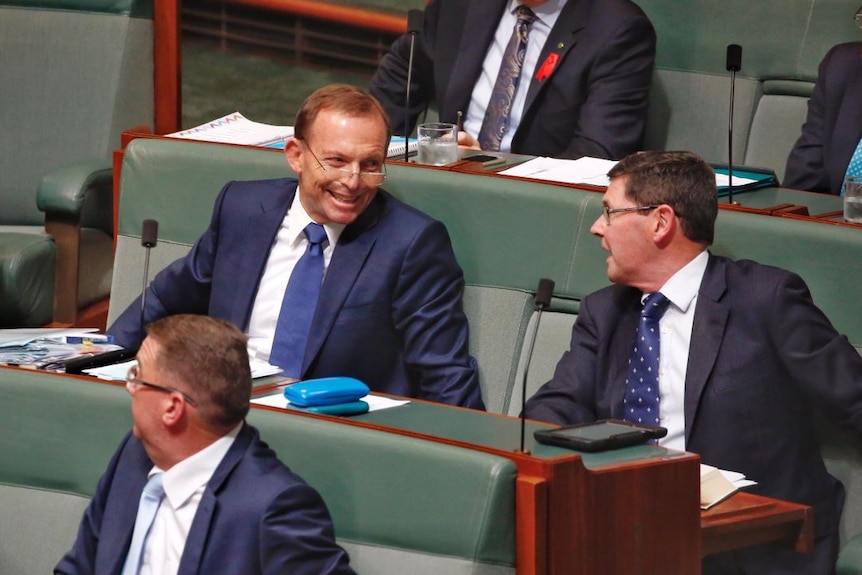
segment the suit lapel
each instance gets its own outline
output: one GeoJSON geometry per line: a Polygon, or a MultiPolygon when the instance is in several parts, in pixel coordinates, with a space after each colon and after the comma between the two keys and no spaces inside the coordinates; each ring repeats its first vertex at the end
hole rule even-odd
{"type": "Polygon", "coordinates": [[[686,376],[684,398],[685,436],[688,442],[695,420],[700,400],[708,379],[713,369],[724,337],[729,311],[728,303],[721,301],[727,289],[726,278],[726,266],[725,262],[711,255],[698,295],[693,325],[686,376]]]}
{"type": "Polygon", "coordinates": [[[218,507],[218,497],[231,474],[246,453],[255,434],[248,424],[244,424],[232,445],[214,472],[203,493],[187,537],[177,575],[193,575],[199,572],[202,564],[209,536],[213,528],[213,518],[218,507]]]}
{"type": "Polygon", "coordinates": [[[488,24],[498,22],[509,0],[481,0],[468,3],[463,30],[457,55],[453,63],[452,70],[449,81],[444,102],[437,103],[441,109],[441,118],[454,117],[458,110],[466,113],[476,81],[481,71],[486,54],[495,34],[497,26],[488,24]]]}
{"type": "Polygon", "coordinates": [[[522,116],[525,117],[542,89],[548,84],[553,76],[562,66],[563,61],[576,43],[582,29],[589,16],[592,3],[585,0],[569,0],[564,6],[547,39],[537,62],[537,66],[531,78],[522,116]],[[549,59],[557,59],[549,73],[540,81],[536,79],[545,63],[551,68],[549,59]]]}
{"type": "Polygon", "coordinates": [[[238,269],[243,271],[236,274],[237,287],[231,313],[232,322],[247,330],[251,312],[262,275],[275,237],[296,193],[296,184],[293,184],[286,197],[280,193],[261,201],[259,205],[260,211],[248,218],[243,238],[238,238],[237,246],[229,246],[230,249],[241,249],[239,265],[238,269]]]}
{"type": "Polygon", "coordinates": [[[323,282],[305,352],[303,363],[303,377],[320,351],[334,325],[335,321],[358,277],[376,241],[376,235],[368,232],[374,228],[386,209],[389,196],[381,189],[375,199],[356,221],[345,228],[334,251],[323,282]]]}
{"type": "Polygon", "coordinates": [[[622,305],[623,314],[616,323],[616,327],[611,344],[609,357],[622,358],[622,361],[614,361],[610,364],[608,376],[613,385],[610,405],[611,417],[621,419],[625,417],[622,408],[622,403],[625,392],[625,382],[628,372],[628,362],[637,331],[637,326],[641,308],[640,301],[642,293],[634,288],[625,287],[619,296],[625,299],[622,305]]]}
{"type": "MultiPolygon", "coordinates": [[[[840,109],[837,114],[838,124],[835,134],[835,145],[837,165],[844,167],[845,171],[862,136],[862,100],[859,96],[862,92],[862,73],[858,73],[851,76],[846,87],[846,93],[851,96],[844,96],[840,104],[840,109]]],[[[840,173],[838,180],[843,181],[845,173],[840,173]]],[[[862,68],[862,64],[857,64],[857,70],[862,68]]]]}

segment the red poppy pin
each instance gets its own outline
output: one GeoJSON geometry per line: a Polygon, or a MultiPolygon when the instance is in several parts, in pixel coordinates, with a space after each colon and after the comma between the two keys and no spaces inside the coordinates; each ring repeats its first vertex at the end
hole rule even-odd
{"type": "Polygon", "coordinates": [[[541,83],[551,75],[559,59],[559,53],[550,53],[547,57],[536,74],[535,79],[541,83]]]}

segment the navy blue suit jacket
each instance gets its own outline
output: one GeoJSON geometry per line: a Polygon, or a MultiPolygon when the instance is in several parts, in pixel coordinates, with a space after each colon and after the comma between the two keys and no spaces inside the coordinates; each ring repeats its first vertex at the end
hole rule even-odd
{"type": "MultiPolygon", "coordinates": [[[[789,272],[748,261],[734,261],[711,255],[697,298],[684,392],[686,450],[700,454],[704,463],[742,473],[759,484],[749,490],[765,495],[815,506],[815,528],[826,549],[823,554],[832,568],[815,567],[805,562],[813,558],[795,554],[792,560],[801,573],[830,573],[834,567],[843,488],[825,469],[813,425],[813,406],[819,407],[833,421],[862,433],[862,359],[845,337],[838,334],[823,313],[813,303],[803,279],[789,272]]],[[[526,404],[527,417],[565,425],[607,418],[623,418],[622,403],[628,358],[640,310],[640,290],[615,284],[587,296],[581,304],[569,351],[561,358],[554,375],[526,404]]]]}
{"type": "MultiPolygon", "coordinates": [[[[464,281],[444,225],[381,190],[360,217],[344,229],[327,268],[304,357],[302,379],[347,375],[364,381],[372,390],[483,409],[476,364],[468,351],[468,324],[462,308],[464,281]]],[[[171,314],[197,313],[225,319],[246,331],[258,286],[278,230],[297,189],[296,179],[228,183],[217,198],[210,226],[187,255],[160,272],[148,289],[146,323],[171,314]]],[[[121,346],[137,346],[143,338],[138,298],[108,330],[121,346]]]]}
{"type": "Polygon", "coordinates": [[[821,62],[813,94],[809,102],[808,114],[800,136],[788,158],[783,187],[835,194],[839,194],[850,159],[862,136],[862,42],[838,44],[830,50],[821,62]]]}
{"type": "MultiPolygon", "coordinates": [[[[317,492],[285,467],[259,437],[257,430],[245,424],[206,487],[188,535],[177,575],[220,573],[265,574],[351,574],[347,553],[336,544],[328,510],[317,492]]],[[[83,518],[74,546],[55,568],[55,573],[66,575],[113,575],[121,572],[129,547],[137,512],[137,503],[153,464],[139,440],[128,434],[111,461],[83,518]]]]}
{"type": "MultiPolygon", "coordinates": [[[[540,54],[536,71],[529,85],[522,120],[512,140],[512,152],[553,157],[576,158],[583,156],[619,159],[639,149],[643,135],[655,55],[655,32],[646,15],[630,0],[569,0],[563,8],[540,54]],[[541,80],[536,77],[543,64],[550,56],[559,59],[550,75],[541,80]]],[[[487,51],[508,0],[432,0],[426,7],[423,28],[417,37],[410,100],[409,123],[412,129],[418,117],[429,105],[436,104],[441,121],[455,123],[458,110],[466,112],[487,51]]],[[[406,82],[409,58],[409,36],[397,39],[382,61],[370,84],[370,91],[387,109],[395,133],[403,132],[406,82]]]]}

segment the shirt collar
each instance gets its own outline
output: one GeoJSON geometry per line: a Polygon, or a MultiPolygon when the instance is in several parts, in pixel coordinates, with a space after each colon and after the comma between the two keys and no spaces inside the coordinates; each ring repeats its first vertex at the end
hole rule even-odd
{"type": "MultiPolygon", "coordinates": [[[[548,0],[542,4],[531,9],[537,17],[539,21],[551,26],[556,19],[556,17],[562,9],[567,0],[548,0]],[[551,20],[548,19],[553,16],[551,20]]],[[[508,13],[514,15],[515,11],[522,3],[520,0],[510,0],[508,7],[508,13]]]]}
{"type": "MultiPolygon", "coordinates": [[[[177,509],[190,499],[196,491],[207,484],[236,438],[243,424],[241,421],[229,432],[208,446],[191,456],[171,467],[168,471],[164,472],[163,483],[165,494],[173,509],[177,509]]],[[[162,470],[154,466],[148,475],[150,476],[162,470]]]]}
{"type": "Polygon", "coordinates": [[[708,262],[708,252],[704,250],[667,280],[660,290],[662,294],[670,300],[673,305],[685,314],[697,294],[703,278],[708,262]]]}
{"type": "MultiPolygon", "coordinates": [[[[294,196],[293,201],[285,217],[285,223],[287,227],[287,238],[291,247],[296,247],[301,240],[306,240],[303,231],[308,224],[314,222],[304,209],[300,200],[300,192],[298,187],[294,196]]],[[[338,239],[346,226],[342,224],[328,223],[323,225],[326,232],[329,245],[333,247],[337,244],[338,239]]]]}

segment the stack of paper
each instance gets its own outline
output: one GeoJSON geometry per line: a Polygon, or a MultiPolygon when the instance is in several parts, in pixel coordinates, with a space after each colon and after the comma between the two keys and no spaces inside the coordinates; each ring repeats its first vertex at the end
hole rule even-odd
{"type": "Polygon", "coordinates": [[[743,474],[736,472],[719,469],[710,465],[701,464],[700,468],[701,490],[700,500],[702,509],[708,509],[713,506],[722,501],[743,487],[756,484],[756,482],[746,479],[743,474]]]}
{"type": "Polygon", "coordinates": [[[280,126],[254,122],[246,118],[239,112],[235,112],[196,127],[167,135],[167,137],[214,142],[267,147],[283,147],[286,140],[292,137],[294,132],[293,126],[280,126]]]}

